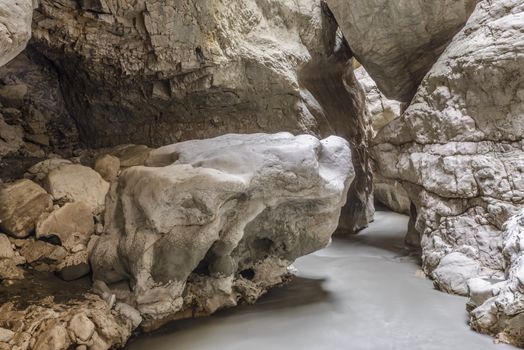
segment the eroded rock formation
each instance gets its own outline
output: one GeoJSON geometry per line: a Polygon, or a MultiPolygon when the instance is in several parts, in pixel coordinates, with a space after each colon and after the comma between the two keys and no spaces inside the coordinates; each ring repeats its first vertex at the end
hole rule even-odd
{"type": "Polygon", "coordinates": [[[349,146],[342,138],[330,137],[321,141],[309,135],[296,136],[286,133],[279,134],[227,135],[213,139],[178,143],[152,151],[144,166],[133,167],[123,171],[109,196],[106,218],[108,234],[101,237],[91,257],[95,279],[109,285],[108,293],[117,294],[120,299],[137,308],[144,317],[143,326],[147,329],[155,328],[170,319],[212,313],[218,309],[236,305],[239,301],[254,302],[271,287],[284,282],[289,275],[288,269],[295,259],[326,246],[336,228],[349,186],[354,177],[349,146]]]}
{"type": "Polygon", "coordinates": [[[109,1],[103,0],[79,2],[75,0],[60,1],[42,0],[35,14],[33,29],[33,45],[53,62],[58,69],[68,109],[78,125],[81,139],[90,146],[111,146],[127,143],[137,143],[159,146],[182,140],[211,137],[230,132],[290,131],[296,133],[318,133],[321,127],[309,109],[297,79],[297,72],[301,66],[317,57],[328,56],[333,50],[336,26],[325,18],[317,0],[304,0],[299,2],[263,1],[158,1],[142,0],[131,3],[125,0],[109,1]]]}
{"type": "Polygon", "coordinates": [[[376,140],[375,154],[382,175],[389,179],[401,181],[415,206],[417,214],[416,227],[422,238],[424,268],[442,290],[464,295],[468,293],[467,281],[474,277],[502,279],[504,275],[502,248],[502,232],[504,224],[524,203],[524,157],[522,137],[524,130],[524,91],[520,77],[524,75],[524,3],[514,0],[481,1],[466,26],[453,40],[425,78],[411,104],[402,117],[393,121],[380,132],[376,140]]]}
{"type": "Polygon", "coordinates": [[[408,103],[413,96],[420,82],[443,51],[451,39],[465,23],[473,10],[477,0],[444,0],[438,1],[416,0],[403,1],[375,0],[326,0],[351,48],[360,63],[365,67],[380,89],[387,97],[408,103]]]}
{"type": "Polygon", "coordinates": [[[477,278],[469,281],[469,293],[471,298],[469,305],[471,317],[470,322],[473,328],[481,332],[496,336],[502,341],[511,343],[521,347],[524,347],[524,248],[521,243],[524,239],[524,209],[506,222],[506,229],[503,236],[504,243],[503,250],[505,273],[506,280],[502,281],[477,278]]]}

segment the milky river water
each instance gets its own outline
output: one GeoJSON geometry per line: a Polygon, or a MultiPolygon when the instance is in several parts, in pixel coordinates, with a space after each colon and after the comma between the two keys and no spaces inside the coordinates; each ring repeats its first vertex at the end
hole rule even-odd
{"type": "Polygon", "coordinates": [[[502,344],[494,344],[492,338],[471,331],[467,324],[466,299],[442,293],[434,289],[431,281],[421,276],[416,258],[410,256],[404,249],[403,240],[407,225],[407,217],[389,212],[379,211],[370,227],[357,236],[348,238],[336,238],[328,248],[297,260],[295,267],[299,270],[298,277],[286,286],[274,289],[255,305],[239,307],[221,312],[206,318],[177,321],[150,335],[143,335],[131,341],[125,349],[130,350],[292,350],[299,349],[316,350],[397,350],[479,350],[486,349],[507,350],[516,348],[502,344]]]}

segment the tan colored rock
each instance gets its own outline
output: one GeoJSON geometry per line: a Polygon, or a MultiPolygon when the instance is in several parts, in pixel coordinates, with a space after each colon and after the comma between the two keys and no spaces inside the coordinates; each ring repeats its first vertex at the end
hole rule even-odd
{"type": "Polygon", "coordinates": [[[109,154],[105,154],[97,158],[95,163],[94,170],[98,172],[106,181],[110,182],[117,178],[120,168],[120,160],[116,157],[109,154]]]}
{"type": "Polygon", "coordinates": [[[14,256],[14,252],[12,248],[11,243],[9,240],[6,235],[0,233],[0,259],[12,258],[14,256]]]}
{"type": "Polygon", "coordinates": [[[17,84],[13,85],[5,85],[0,87],[0,102],[3,106],[15,108],[21,108],[24,104],[24,99],[28,91],[27,85],[23,84],[17,84]]]}
{"type": "Polygon", "coordinates": [[[88,260],[88,254],[87,250],[83,250],[67,256],[58,264],[56,269],[58,276],[62,279],[66,281],[72,281],[80,278],[88,274],[91,270],[88,260]]]}
{"type": "Polygon", "coordinates": [[[110,349],[119,349],[123,347],[135,328],[132,321],[116,310],[112,310],[110,306],[99,297],[86,291],[82,296],[72,294],[70,300],[64,303],[55,301],[50,297],[32,298],[28,305],[22,308],[13,302],[8,302],[0,306],[0,328],[5,328],[15,333],[10,341],[10,345],[15,349],[64,350],[77,348],[78,346],[87,345],[89,350],[110,349]]]}
{"type": "Polygon", "coordinates": [[[16,265],[18,264],[17,259],[0,259],[0,280],[4,279],[11,280],[20,280],[24,278],[24,274],[22,269],[16,265]]]}
{"type": "Polygon", "coordinates": [[[67,164],[58,167],[50,172],[44,180],[44,186],[49,192],[55,200],[62,200],[74,202],[82,202],[86,204],[93,213],[99,213],[104,209],[106,195],[109,189],[109,183],[102,179],[100,175],[91,168],[76,164],[67,164]]]}
{"type": "Polygon", "coordinates": [[[21,0],[17,1],[7,0],[0,0],[0,7],[2,10],[0,14],[0,66],[3,66],[21,52],[25,47],[31,36],[31,24],[33,9],[33,4],[32,0],[21,0]]]}
{"type": "Polygon", "coordinates": [[[119,159],[121,167],[125,168],[133,166],[137,166],[144,165],[152,149],[144,145],[119,145],[111,150],[111,154],[112,154],[119,159]]]}
{"type": "Polygon", "coordinates": [[[47,325],[48,329],[42,333],[32,348],[35,350],[48,350],[53,349],[62,350],[66,350],[70,341],[68,336],[67,329],[57,321],[52,321],[47,325]]]}
{"type": "Polygon", "coordinates": [[[52,158],[40,162],[36,164],[29,168],[24,176],[26,178],[28,178],[36,182],[40,182],[44,180],[48,173],[62,165],[69,164],[73,164],[69,160],[58,158],[52,158]]]}
{"type": "Polygon", "coordinates": [[[318,0],[284,1],[229,0],[199,1],[191,0],[141,1],[115,0],[110,7],[99,1],[83,2],[81,6],[71,0],[60,3],[50,0],[41,0],[33,30],[34,46],[54,62],[81,59],[83,64],[57,65],[64,75],[72,78],[64,87],[85,140],[95,146],[112,146],[125,143],[139,143],[158,146],[183,140],[212,137],[231,132],[270,132],[287,131],[298,133],[314,131],[323,118],[316,119],[297,81],[297,74],[304,64],[318,56],[329,55],[333,49],[336,27],[326,21],[318,0]],[[118,48],[123,39],[126,49],[118,48]],[[84,76],[89,79],[79,84],[84,76]]]}
{"type": "Polygon", "coordinates": [[[32,181],[25,179],[11,183],[0,185],[0,228],[7,233],[15,237],[22,238],[27,237],[35,228],[36,223],[41,214],[52,209],[52,200],[48,193],[41,187],[32,181]]]}
{"type": "Polygon", "coordinates": [[[69,323],[68,327],[70,334],[72,340],[77,343],[80,344],[88,342],[93,335],[95,331],[95,326],[91,320],[87,316],[85,313],[78,313],[72,317],[69,323]]]}
{"type": "Polygon", "coordinates": [[[45,213],[40,217],[36,227],[36,237],[40,238],[44,237],[57,236],[63,244],[67,241],[72,234],[79,234],[83,239],[81,241],[87,244],[89,237],[95,230],[93,215],[90,208],[82,202],[66,203],[64,206],[50,213],[45,213]]]}

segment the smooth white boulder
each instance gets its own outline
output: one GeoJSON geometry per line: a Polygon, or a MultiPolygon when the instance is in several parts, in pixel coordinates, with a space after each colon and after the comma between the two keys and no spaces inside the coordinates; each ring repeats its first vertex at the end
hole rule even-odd
{"type": "Polygon", "coordinates": [[[470,323],[473,328],[481,332],[497,336],[498,340],[511,343],[520,347],[524,347],[524,247],[522,243],[524,239],[524,208],[506,222],[506,229],[504,233],[504,246],[503,250],[506,280],[495,284],[490,288],[484,285],[484,298],[478,298],[480,288],[471,288],[470,293],[470,303],[473,307],[470,313],[470,323]]]}
{"type": "Polygon", "coordinates": [[[341,208],[345,203],[349,186],[354,177],[349,144],[339,137],[330,137],[321,141],[309,135],[294,136],[288,133],[275,134],[227,135],[213,139],[188,141],[153,150],[144,166],[133,167],[124,171],[110,193],[105,220],[109,234],[101,237],[91,257],[95,279],[110,284],[129,279],[131,287],[128,298],[144,317],[145,328],[153,328],[178,314],[209,314],[222,307],[235,306],[241,299],[252,303],[269,288],[286,281],[289,267],[295,259],[326,246],[336,228],[341,208]]]}
{"type": "MultiPolygon", "coordinates": [[[[463,30],[457,34],[422,82],[412,102],[403,115],[391,122],[377,134],[373,157],[382,176],[402,183],[416,209],[415,227],[421,236],[423,266],[426,273],[437,280],[442,289],[458,291],[453,278],[441,269],[439,273],[434,273],[445,256],[454,253],[464,254],[480,264],[477,277],[496,280],[504,279],[504,259],[502,254],[504,223],[524,206],[524,150],[522,140],[524,132],[524,89],[520,77],[524,76],[524,2],[517,0],[499,0],[495,1],[480,1],[463,30]]],[[[467,295],[467,288],[461,283],[460,291],[467,295]]]]}

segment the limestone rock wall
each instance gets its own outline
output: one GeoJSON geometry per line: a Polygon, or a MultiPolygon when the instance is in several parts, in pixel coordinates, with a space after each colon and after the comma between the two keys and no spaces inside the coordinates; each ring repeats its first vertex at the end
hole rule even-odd
{"type": "Polygon", "coordinates": [[[65,157],[71,157],[80,146],[78,131],[74,120],[66,108],[58,78],[57,72],[42,55],[28,49],[6,65],[0,68],[0,125],[0,162],[4,165],[0,171],[0,179],[18,179],[31,164],[31,159],[43,159],[53,154],[65,157]]]}
{"type": "Polygon", "coordinates": [[[336,26],[326,19],[317,1],[286,2],[274,0],[221,1],[171,0],[160,1],[142,0],[132,2],[121,0],[100,0],[86,2],[41,0],[33,22],[33,46],[51,60],[58,70],[68,109],[77,123],[81,138],[87,145],[96,147],[130,143],[158,146],[182,140],[211,137],[230,132],[288,131],[298,133],[319,133],[321,126],[305,102],[304,92],[297,80],[297,73],[301,66],[317,57],[329,55],[333,51],[336,26]]]}
{"type": "Polygon", "coordinates": [[[423,77],[430,69],[451,39],[465,23],[478,0],[442,0],[438,1],[416,0],[400,1],[378,0],[325,0],[334,14],[354,54],[376,82],[381,91],[389,98],[405,102],[410,101],[423,77]]]}
{"type": "Polygon", "coordinates": [[[342,232],[353,234],[366,227],[373,218],[374,211],[373,194],[373,180],[369,150],[369,146],[372,135],[371,119],[366,107],[366,101],[364,92],[354,74],[352,54],[344,38],[339,34],[334,52],[328,57],[311,61],[299,72],[299,81],[308,93],[307,103],[313,107],[319,120],[324,120],[328,129],[321,134],[328,135],[333,134],[343,137],[350,142],[355,173],[355,178],[349,191],[349,202],[343,209],[338,229],[342,232]],[[315,103],[320,106],[314,108],[315,103]]]}
{"type": "Polygon", "coordinates": [[[524,4],[516,0],[481,1],[465,27],[453,40],[424,79],[411,104],[401,118],[395,120],[381,130],[375,141],[374,156],[378,162],[379,170],[384,177],[401,182],[415,205],[418,216],[415,227],[422,236],[424,269],[442,290],[464,295],[468,293],[467,282],[471,277],[503,278],[502,233],[504,224],[524,203],[524,157],[522,136],[524,131],[524,89],[521,77],[524,73],[524,4]]]}

